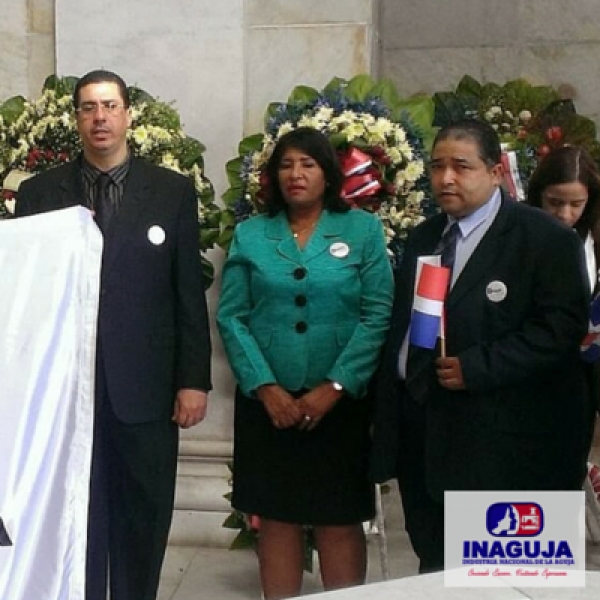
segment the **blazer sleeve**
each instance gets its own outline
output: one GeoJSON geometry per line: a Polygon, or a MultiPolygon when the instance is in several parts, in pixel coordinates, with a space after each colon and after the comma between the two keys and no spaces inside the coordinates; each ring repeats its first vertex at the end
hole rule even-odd
{"type": "Polygon", "coordinates": [[[585,271],[582,244],[575,233],[566,230],[558,232],[554,237],[541,240],[535,273],[534,292],[530,309],[525,317],[521,327],[499,339],[475,345],[458,354],[466,387],[470,391],[483,392],[520,383],[533,375],[550,369],[576,356],[581,342],[587,330],[589,303],[589,285],[585,271]]]}
{"type": "Polygon", "coordinates": [[[351,396],[360,397],[366,393],[367,386],[378,364],[381,349],[389,326],[393,297],[393,277],[382,226],[377,219],[373,216],[364,248],[359,274],[361,286],[360,319],[349,341],[327,375],[327,379],[341,383],[351,396]]]}
{"type": "Polygon", "coordinates": [[[238,226],[235,230],[228,257],[222,272],[222,286],[217,317],[217,322],[231,368],[244,395],[253,396],[256,389],[262,385],[277,383],[274,374],[249,329],[249,320],[252,309],[251,298],[251,267],[244,254],[243,245],[240,241],[240,231],[242,227],[238,226]]]}
{"type": "Polygon", "coordinates": [[[210,371],[211,347],[209,324],[199,245],[199,228],[197,214],[197,200],[195,191],[190,182],[186,180],[182,192],[182,199],[177,224],[177,245],[174,268],[174,283],[176,302],[176,389],[190,388],[208,391],[212,388],[210,371]]]}

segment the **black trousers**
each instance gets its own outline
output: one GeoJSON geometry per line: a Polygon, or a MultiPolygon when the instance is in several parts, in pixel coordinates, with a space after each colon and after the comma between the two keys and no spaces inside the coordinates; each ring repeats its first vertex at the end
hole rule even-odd
{"type": "Polygon", "coordinates": [[[155,600],[173,512],[178,446],[178,428],[171,420],[136,424],[124,423],[117,419],[108,400],[103,380],[100,376],[97,381],[96,406],[91,474],[86,571],[86,600],[107,600],[107,581],[110,581],[110,600],[155,600]]]}
{"type": "Polygon", "coordinates": [[[444,505],[431,497],[427,490],[425,475],[425,407],[414,402],[405,392],[401,399],[401,412],[397,468],[397,476],[405,520],[405,527],[415,553],[420,560],[419,573],[426,573],[444,570],[444,505]]]}

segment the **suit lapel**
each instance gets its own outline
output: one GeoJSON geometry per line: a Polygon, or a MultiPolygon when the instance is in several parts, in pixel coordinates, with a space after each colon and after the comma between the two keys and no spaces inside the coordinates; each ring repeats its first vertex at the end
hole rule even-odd
{"type": "Polygon", "coordinates": [[[66,170],[64,178],[60,183],[59,202],[60,206],[56,208],[65,208],[80,205],[90,208],[89,203],[83,182],[83,177],[80,165],[80,157],[69,164],[70,169],[66,170]]]}
{"type": "Polygon", "coordinates": [[[103,263],[105,268],[109,268],[122,249],[127,237],[126,232],[131,230],[132,225],[138,221],[144,205],[143,201],[148,192],[150,185],[145,171],[143,162],[133,157],[125,186],[120,208],[104,239],[105,250],[103,263]]]}
{"type": "Polygon", "coordinates": [[[335,213],[329,213],[326,209],[322,213],[315,229],[304,249],[303,253],[304,261],[308,262],[317,257],[330,248],[333,238],[341,236],[341,226],[340,221],[335,213]]]}
{"type": "Polygon", "coordinates": [[[290,229],[286,214],[283,210],[267,222],[266,237],[278,241],[277,248],[278,253],[285,258],[299,265],[303,265],[319,256],[329,248],[332,242],[332,238],[338,237],[341,233],[341,226],[336,214],[324,210],[321,215],[314,231],[303,250],[299,249],[290,229]]]}
{"type": "Polygon", "coordinates": [[[276,216],[268,219],[265,232],[267,238],[273,240],[276,244],[277,252],[283,257],[299,265],[302,265],[302,257],[295,240],[289,227],[286,215],[284,211],[280,211],[276,216]]]}
{"type": "Polygon", "coordinates": [[[501,254],[505,245],[505,234],[512,227],[514,214],[512,200],[503,195],[502,203],[494,221],[477,246],[457,279],[448,296],[446,305],[449,310],[482,279],[488,275],[492,265],[501,254]]]}

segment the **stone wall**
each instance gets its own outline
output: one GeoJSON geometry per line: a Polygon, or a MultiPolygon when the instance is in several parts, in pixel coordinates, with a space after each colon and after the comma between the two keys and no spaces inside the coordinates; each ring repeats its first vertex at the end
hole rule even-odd
{"type": "Polygon", "coordinates": [[[54,70],[55,43],[54,34],[54,8],[55,0],[0,0],[2,18],[0,22],[0,100],[19,94],[29,97],[38,94],[46,76],[54,70]]]}
{"type": "Polygon", "coordinates": [[[558,86],[564,83],[571,84],[574,90],[573,98],[579,112],[600,122],[600,106],[598,99],[600,88],[600,11],[597,0],[511,0],[493,1],[471,0],[380,0],[380,74],[394,80],[402,94],[451,90],[465,72],[479,80],[501,83],[521,76],[534,83],[558,86]]]}

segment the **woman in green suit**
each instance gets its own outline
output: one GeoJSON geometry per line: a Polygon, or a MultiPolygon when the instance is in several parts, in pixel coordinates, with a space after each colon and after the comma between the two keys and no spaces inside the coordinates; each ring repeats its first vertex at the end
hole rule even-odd
{"type": "Polygon", "coordinates": [[[366,397],[367,385],[376,367],[389,320],[392,301],[392,275],[381,224],[376,217],[361,210],[351,210],[340,197],[343,178],[335,153],[326,137],[312,128],[299,128],[281,137],[268,163],[267,213],[238,224],[223,273],[223,284],[217,320],[229,360],[238,383],[235,408],[233,507],[243,512],[260,516],[259,559],[263,590],[266,600],[297,595],[301,589],[303,564],[303,525],[313,526],[324,587],[330,589],[363,583],[366,571],[366,550],[362,522],[374,515],[373,490],[367,475],[369,448],[369,407],[366,397]]]}

